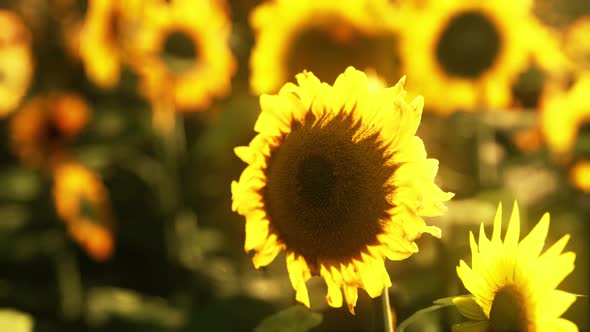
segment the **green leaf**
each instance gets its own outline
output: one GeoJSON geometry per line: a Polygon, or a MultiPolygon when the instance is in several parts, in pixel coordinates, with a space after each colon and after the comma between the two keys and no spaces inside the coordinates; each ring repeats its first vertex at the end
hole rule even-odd
{"type": "Polygon", "coordinates": [[[321,313],[313,312],[301,305],[296,305],[274,314],[266,318],[256,327],[255,332],[306,332],[322,323],[323,317],[321,313]]]}
{"type": "Polygon", "coordinates": [[[25,313],[24,313],[9,309],[2,309],[0,312],[0,331],[21,332],[31,332],[33,329],[33,320],[31,316],[25,313]]]}

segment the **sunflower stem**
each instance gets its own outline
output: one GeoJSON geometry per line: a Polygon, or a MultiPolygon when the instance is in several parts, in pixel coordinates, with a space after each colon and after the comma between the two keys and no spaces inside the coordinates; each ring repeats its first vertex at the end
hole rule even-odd
{"type": "Polygon", "coordinates": [[[391,311],[389,296],[389,288],[385,288],[383,291],[381,296],[382,300],[382,305],[384,325],[384,331],[393,332],[394,330],[393,321],[391,311]]]}
{"type": "Polygon", "coordinates": [[[160,191],[160,201],[166,217],[164,228],[164,234],[167,245],[169,257],[173,260],[177,260],[178,256],[178,251],[175,231],[176,213],[182,208],[180,182],[180,160],[183,156],[185,150],[184,129],[183,117],[177,115],[174,105],[170,100],[162,100],[154,103],[153,117],[153,125],[160,140],[162,160],[169,183],[164,186],[167,190],[160,191]]]}

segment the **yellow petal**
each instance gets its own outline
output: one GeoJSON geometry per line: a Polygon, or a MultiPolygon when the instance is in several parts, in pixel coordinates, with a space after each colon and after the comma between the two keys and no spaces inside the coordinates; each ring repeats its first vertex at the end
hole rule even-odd
{"type": "Polygon", "coordinates": [[[350,313],[354,315],[355,311],[354,310],[357,302],[358,296],[358,288],[354,286],[346,285],[345,283],[344,288],[344,296],[346,300],[350,313]]]}
{"type": "Polygon", "coordinates": [[[570,321],[563,318],[559,318],[557,319],[547,323],[547,327],[551,329],[551,331],[560,332],[578,332],[579,330],[576,324],[570,321]]]}
{"type": "Polygon", "coordinates": [[[248,252],[254,249],[259,248],[263,246],[268,236],[269,232],[269,222],[266,218],[265,213],[259,210],[254,212],[246,216],[245,235],[245,239],[244,250],[248,252]]]}
{"type": "Polygon", "coordinates": [[[536,299],[537,306],[535,314],[539,321],[548,321],[561,316],[575,301],[577,297],[575,294],[569,293],[564,291],[553,289],[545,294],[542,298],[536,299]]]}
{"type": "Polygon", "coordinates": [[[261,267],[266,266],[271,263],[284,247],[278,243],[276,235],[272,234],[267,240],[263,248],[254,255],[252,259],[254,265],[256,269],[261,267]]]}
{"type": "Polygon", "coordinates": [[[322,266],[320,270],[320,274],[324,277],[326,284],[328,288],[327,293],[326,300],[329,305],[333,307],[338,308],[342,306],[342,300],[343,302],[342,293],[340,287],[340,285],[336,284],[332,277],[331,273],[323,266],[322,266]]]}
{"type": "Polygon", "coordinates": [[[534,257],[538,257],[543,247],[548,231],[550,221],[550,217],[548,213],[545,213],[540,220],[526,237],[520,242],[519,246],[519,250],[522,250],[523,253],[526,253],[525,256],[530,258],[534,257]]]}
{"type": "Polygon", "coordinates": [[[288,252],[286,256],[286,262],[290,280],[292,285],[296,292],[296,300],[301,303],[305,305],[309,308],[310,306],[310,302],[306,282],[311,276],[309,268],[303,257],[297,255],[292,252],[288,252]]]}
{"type": "Polygon", "coordinates": [[[509,222],[506,234],[504,244],[512,248],[517,248],[520,235],[520,218],[518,206],[517,202],[515,201],[511,216],[509,222]]]}
{"type": "Polygon", "coordinates": [[[501,239],[502,223],[502,203],[499,203],[495,217],[493,227],[493,231],[491,240],[492,244],[497,245],[501,243],[501,239]]]}
{"type": "Polygon", "coordinates": [[[240,146],[235,148],[234,147],[234,152],[238,158],[239,158],[246,163],[249,164],[253,163],[255,159],[255,153],[247,146],[240,146]]]}

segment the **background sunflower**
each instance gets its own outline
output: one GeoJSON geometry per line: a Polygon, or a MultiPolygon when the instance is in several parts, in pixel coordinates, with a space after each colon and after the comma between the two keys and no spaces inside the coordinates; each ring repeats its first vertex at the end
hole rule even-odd
{"type": "MultiPolygon", "coordinates": [[[[452,84],[440,85],[441,76],[424,57],[433,55],[420,49],[425,30],[434,31],[431,6],[440,7],[437,23],[450,19],[450,9],[466,8],[467,0],[415,1],[365,0],[361,1],[215,0],[139,1],[141,9],[120,11],[134,23],[122,27],[90,13],[97,2],[132,6],[135,1],[79,0],[0,0],[0,10],[22,23],[24,33],[16,36],[28,46],[18,48],[23,57],[4,56],[7,23],[0,21],[0,84],[2,88],[17,71],[28,81],[1,98],[0,105],[11,98],[19,102],[0,119],[0,269],[0,331],[74,332],[173,331],[282,331],[291,327],[296,331],[375,331],[385,329],[384,317],[389,311],[396,326],[408,321],[406,331],[452,331],[452,326],[466,320],[454,307],[422,311],[436,300],[470,293],[456,274],[457,261],[471,262],[470,232],[481,225],[491,230],[498,201],[507,206],[519,200],[522,235],[530,233],[545,212],[552,214],[545,244],[555,244],[564,234],[572,234],[565,251],[576,252],[575,268],[558,287],[567,293],[588,294],[588,269],[590,201],[587,191],[590,143],[586,116],[571,117],[586,112],[581,106],[590,92],[581,81],[588,69],[577,51],[582,44],[572,31],[578,21],[590,15],[588,0],[486,1],[486,13],[503,3],[502,32],[522,42],[515,48],[531,50],[526,57],[515,56],[504,69],[507,76],[472,90],[478,95],[501,96],[506,103],[457,104],[454,96],[463,94],[452,84]],[[407,177],[408,184],[429,183],[455,195],[442,216],[424,218],[424,223],[441,229],[441,239],[426,234],[413,240],[405,252],[386,252],[394,258],[414,253],[405,260],[378,260],[363,278],[378,282],[358,282],[354,270],[319,269],[319,276],[309,276],[300,256],[279,252],[274,263],[264,265],[278,247],[269,245],[257,270],[252,261],[255,251],[245,255],[244,246],[260,249],[260,237],[247,235],[243,216],[232,211],[231,181],[239,180],[246,166],[232,151],[238,146],[250,146],[262,111],[271,105],[280,115],[289,112],[292,98],[260,97],[251,86],[256,72],[258,82],[273,82],[271,95],[277,94],[284,82],[297,82],[294,74],[305,66],[333,88],[336,77],[351,64],[367,73],[367,90],[374,94],[406,77],[407,102],[424,94],[424,110],[417,132],[429,157],[440,161],[437,176],[407,177]],[[73,216],[64,217],[55,204],[56,170],[65,168],[67,176],[79,174],[71,164],[92,174],[82,182],[84,190],[100,187],[104,210],[82,202],[73,216]],[[184,68],[186,58],[202,50],[167,28],[187,27],[194,36],[208,34],[209,58],[216,68],[201,79],[187,84],[174,103],[170,71],[184,68]],[[45,135],[15,135],[16,127],[34,127],[42,117],[32,116],[21,126],[14,125],[32,109],[55,108],[57,99],[66,100],[45,135]],[[88,26],[96,24],[133,36],[123,49],[104,51],[109,43],[89,37],[88,26]],[[302,56],[291,58],[288,72],[256,70],[286,60],[272,53],[296,47],[302,56]],[[91,61],[113,65],[105,86],[88,68],[91,61]],[[564,103],[548,122],[557,129],[542,129],[550,99],[564,103]],[[35,142],[34,159],[26,158],[16,142],[35,142]],[[256,67],[253,62],[262,46],[263,35],[273,36],[256,67]],[[554,141],[569,132],[566,148],[556,153],[554,141]],[[416,61],[421,73],[402,70],[407,61],[416,61]],[[411,3],[423,17],[414,20],[405,7],[411,3]],[[170,42],[142,44],[139,35],[170,42]],[[349,313],[347,301],[356,297],[355,316],[349,313]],[[299,303],[306,288],[310,309],[299,303]],[[415,46],[408,52],[400,49],[403,40],[415,46]],[[146,71],[156,72],[147,90],[146,71]],[[531,143],[526,150],[516,137],[525,137],[531,143]],[[528,47],[543,39],[543,48],[528,47]],[[346,278],[358,287],[343,287],[346,278]],[[530,30],[522,27],[528,24],[543,28],[530,30]],[[354,56],[341,62],[344,53],[354,56]],[[291,38],[288,44],[276,38],[291,38]],[[211,20],[200,20],[208,12],[211,20]]],[[[576,324],[580,331],[590,331],[587,297],[579,297],[560,317],[576,324]]],[[[374,99],[385,108],[396,98],[374,99]]],[[[344,248],[319,243],[332,253],[344,248]]],[[[361,145],[365,151],[372,141],[370,134],[361,145]]],[[[468,62],[459,64],[458,70],[469,71],[468,62]]],[[[321,139],[326,151],[332,136],[321,139]]],[[[381,124],[394,127],[398,122],[389,120],[381,124]]],[[[281,181],[291,183],[297,179],[285,177],[281,181]]],[[[426,198],[416,190],[410,196],[426,198]]]]}

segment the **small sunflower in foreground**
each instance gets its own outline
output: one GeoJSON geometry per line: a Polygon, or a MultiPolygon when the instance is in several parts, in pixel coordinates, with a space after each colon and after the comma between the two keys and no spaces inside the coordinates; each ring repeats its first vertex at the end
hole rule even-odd
{"type": "Polygon", "coordinates": [[[520,232],[520,220],[518,207],[515,202],[504,240],[501,240],[502,220],[501,204],[498,208],[494,223],[491,240],[488,239],[481,223],[478,243],[470,232],[470,241],[472,256],[471,268],[461,259],[457,272],[465,287],[474,295],[457,297],[453,300],[461,314],[473,321],[455,325],[452,331],[537,332],[549,331],[572,332],[579,331],[575,323],[560,317],[576,299],[576,295],[556,289],[563,279],[574,270],[575,252],[562,252],[569,239],[569,234],[565,235],[553,245],[541,254],[547,236],[549,225],[549,214],[545,213],[539,222],[523,240],[519,242],[520,232]]]}
{"type": "Polygon", "coordinates": [[[126,61],[127,54],[132,47],[141,24],[143,12],[152,1],[132,0],[89,0],[86,18],[82,25],[79,37],[79,53],[83,61],[86,72],[89,78],[99,86],[105,88],[112,88],[118,83],[122,66],[126,61]]]}
{"type": "Polygon", "coordinates": [[[310,72],[305,71],[296,76],[298,84],[286,83],[277,95],[260,96],[261,112],[254,128],[258,134],[249,145],[235,148],[236,155],[248,165],[237,181],[232,182],[233,210],[246,217],[246,236],[244,248],[247,252],[254,250],[253,263],[256,268],[269,265],[281,251],[285,250],[287,267],[297,301],[310,306],[306,281],[313,275],[322,275],[328,287],[327,302],[334,307],[340,307],[345,299],[350,311],[354,312],[359,288],[364,288],[371,297],[379,296],[392,283],[384,266],[384,259],[402,260],[419,251],[415,241],[425,232],[440,238],[440,228],[426,225],[423,216],[439,216],[445,210],[444,203],[454,195],[443,191],[433,182],[438,168],[438,160],[427,159],[423,141],[415,135],[421,119],[423,100],[420,96],[407,104],[402,80],[392,88],[371,89],[365,73],[350,67],[336,79],[333,86],[323,83],[310,72]]]}
{"type": "Polygon", "coordinates": [[[69,158],[69,147],[87,124],[91,115],[91,109],[82,97],[76,94],[64,94],[51,96],[37,96],[27,102],[20,111],[14,114],[10,124],[10,137],[12,149],[17,156],[27,165],[34,168],[49,169],[69,158]]]}
{"type": "Polygon", "coordinates": [[[554,87],[546,91],[542,97],[541,102],[540,125],[544,139],[551,151],[558,156],[564,156],[569,157],[578,137],[578,131],[590,117],[590,100],[588,97],[590,94],[590,72],[581,72],[572,86],[567,90],[558,87],[554,87]]]}
{"type": "Polygon", "coordinates": [[[55,168],[53,195],[57,215],[64,221],[72,238],[82,246],[92,258],[98,261],[104,261],[110,258],[114,252],[113,224],[107,190],[98,176],[80,164],[72,163],[64,163],[55,168]]]}
{"type": "Polygon", "coordinates": [[[0,51],[0,118],[8,114],[16,109],[25,95],[32,79],[33,73],[33,62],[31,50],[31,34],[28,28],[24,24],[21,18],[14,13],[9,11],[0,9],[0,51]]]}
{"type": "Polygon", "coordinates": [[[511,88],[520,74],[535,57],[544,65],[555,67],[561,60],[548,33],[535,18],[531,10],[532,2],[506,0],[490,1],[466,0],[456,1],[427,1],[420,7],[409,4],[403,5],[399,17],[403,19],[401,26],[400,54],[403,70],[409,76],[408,87],[424,94],[432,110],[445,114],[460,110],[465,111],[472,111],[478,108],[504,108],[511,104],[511,88]]]}
{"type": "Polygon", "coordinates": [[[140,92],[152,101],[169,103],[177,109],[185,111],[207,109],[211,104],[213,98],[227,95],[231,89],[231,79],[238,67],[229,45],[231,23],[225,12],[216,2],[204,0],[199,1],[181,0],[174,0],[169,3],[163,3],[158,6],[154,6],[147,12],[145,25],[138,36],[136,49],[131,63],[137,70],[141,79],[140,92]]]}
{"type": "Polygon", "coordinates": [[[312,71],[321,81],[332,82],[349,66],[354,66],[364,71],[372,67],[384,78],[398,77],[396,59],[397,51],[395,47],[395,9],[385,0],[354,0],[332,1],[297,0],[265,1],[255,8],[250,15],[250,24],[255,32],[255,43],[250,60],[250,87],[256,93],[276,93],[282,85],[304,69],[312,71]]]}

